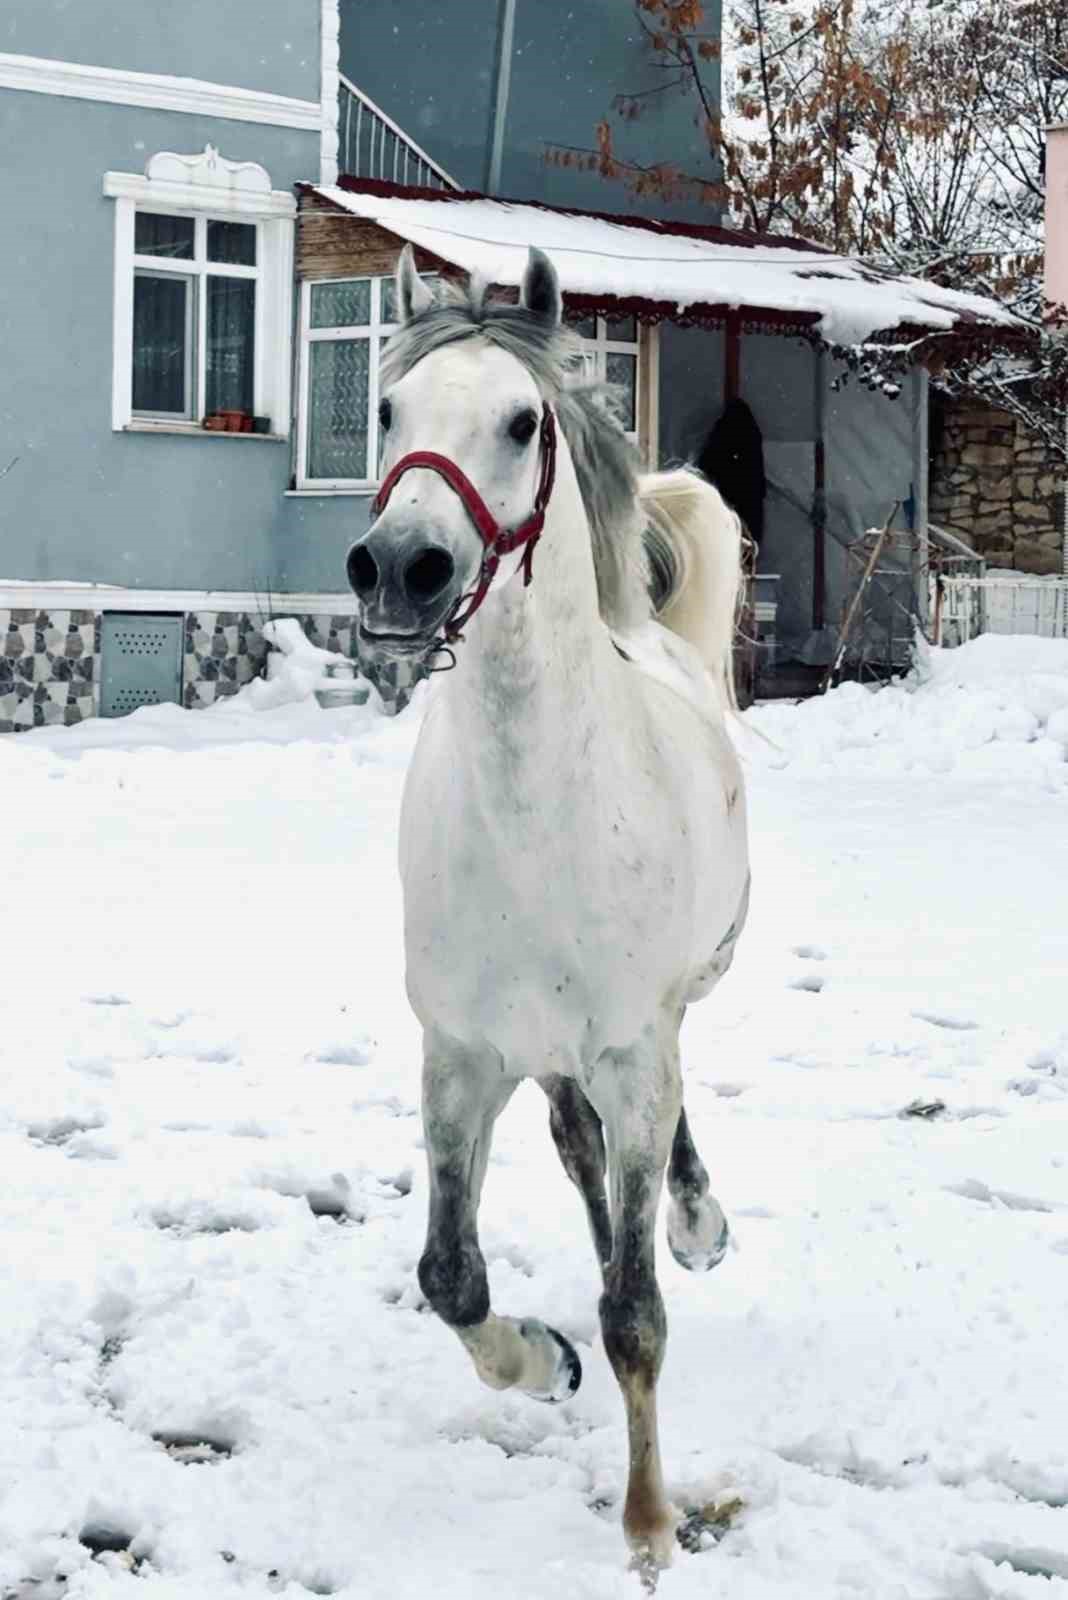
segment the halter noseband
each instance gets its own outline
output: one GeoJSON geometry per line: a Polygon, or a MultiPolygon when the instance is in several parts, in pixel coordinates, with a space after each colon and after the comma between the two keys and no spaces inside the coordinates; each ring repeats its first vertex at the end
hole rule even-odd
{"type": "Polygon", "coordinates": [[[544,402],[540,430],[540,475],[531,516],[516,529],[506,530],[499,525],[472,483],[455,462],[435,452],[417,451],[409,453],[396,462],[383,481],[371,506],[372,514],[377,517],[385,508],[397,482],[404,473],[415,468],[429,469],[440,475],[459,497],[483,542],[484,548],[478,583],[468,595],[461,595],[443,626],[444,643],[449,646],[462,637],[461,631],[486,598],[503,556],[525,546],[522,564],[525,588],[531,581],[534,549],[543,529],[545,514],[555,480],[556,450],[555,420],[550,406],[544,402]]]}

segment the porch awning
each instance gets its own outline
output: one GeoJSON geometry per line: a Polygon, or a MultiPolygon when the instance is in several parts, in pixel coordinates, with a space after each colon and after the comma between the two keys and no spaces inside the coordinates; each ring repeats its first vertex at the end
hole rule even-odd
{"type": "Polygon", "coordinates": [[[735,313],[745,326],[773,325],[813,333],[830,346],[923,342],[924,335],[956,335],[965,341],[1011,346],[1030,342],[1029,328],[994,300],[938,287],[919,278],[892,275],[856,258],[836,255],[806,241],[710,227],[566,210],[460,192],[417,190],[373,180],[343,178],[337,186],[299,186],[311,201],[373,224],[456,270],[479,272],[497,287],[518,287],[530,245],[550,256],[571,305],[612,315],[635,314],[647,321],[719,324],[735,313]]]}

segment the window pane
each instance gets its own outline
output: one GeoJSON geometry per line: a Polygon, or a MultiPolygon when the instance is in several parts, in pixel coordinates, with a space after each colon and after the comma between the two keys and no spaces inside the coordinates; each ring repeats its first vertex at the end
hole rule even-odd
{"type": "Polygon", "coordinates": [[[370,340],[365,340],[312,342],[309,347],[310,365],[308,476],[313,479],[361,479],[367,477],[370,340]]]}
{"type": "Polygon", "coordinates": [[[253,408],[253,384],[255,280],[209,275],[206,280],[207,303],[206,356],[206,410],[208,414],[225,410],[239,410],[251,415],[253,408]]]}
{"type": "Polygon", "coordinates": [[[585,338],[594,339],[596,335],[596,317],[588,316],[575,320],[569,320],[568,325],[572,330],[585,338]]]}
{"type": "MultiPolygon", "coordinates": [[[[383,277],[381,281],[380,318],[383,322],[390,323],[397,321],[398,312],[394,277],[383,277]]],[[[440,274],[421,274],[423,283],[435,294],[440,280],[440,274]]]]}
{"type": "Polygon", "coordinates": [[[339,327],[369,324],[370,318],[371,283],[368,279],[334,283],[313,284],[311,291],[311,327],[316,328],[339,327]]]}
{"type": "Polygon", "coordinates": [[[134,411],[190,416],[192,320],[192,281],[186,277],[136,272],[134,280],[133,354],[133,379],[132,402],[134,411]]]}
{"type": "Polygon", "coordinates": [[[210,262],[251,266],[256,264],[256,225],[213,220],[207,222],[207,257],[210,262]]]}
{"type": "Polygon", "coordinates": [[[607,320],[605,338],[610,341],[629,342],[633,343],[637,341],[637,326],[635,317],[607,320]]]}
{"type": "Polygon", "coordinates": [[[621,406],[620,417],[625,431],[632,432],[636,429],[636,357],[624,354],[609,352],[606,356],[606,382],[617,386],[621,392],[619,396],[621,406]]]}
{"type": "Polygon", "coordinates": [[[180,217],[136,211],[135,216],[135,254],[182,259],[192,259],[194,255],[194,219],[190,217],[180,217]]]}

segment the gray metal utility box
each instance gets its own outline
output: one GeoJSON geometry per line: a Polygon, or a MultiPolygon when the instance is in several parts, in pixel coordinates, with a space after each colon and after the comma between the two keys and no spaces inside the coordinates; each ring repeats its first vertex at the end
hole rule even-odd
{"type": "Polygon", "coordinates": [[[181,702],[184,617],[180,614],[112,613],[103,615],[101,649],[100,714],[105,717],[122,716],[142,706],[181,702]]]}

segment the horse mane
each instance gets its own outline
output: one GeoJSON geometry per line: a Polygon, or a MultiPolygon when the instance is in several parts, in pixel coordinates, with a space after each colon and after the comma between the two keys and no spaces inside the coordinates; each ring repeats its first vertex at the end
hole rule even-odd
{"type": "Polygon", "coordinates": [[[464,286],[448,283],[439,288],[435,304],[405,323],[390,338],[381,362],[384,381],[396,382],[427,355],[448,345],[480,337],[513,355],[531,375],[545,399],[552,403],[571,454],[589,527],[601,616],[609,627],[626,631],[652,616],[649,563],[643,539],[645,518],[639,499],[637,454],[620,423],[615,392],[610,385],[585,380],[581,375],[582,338],[565,326],[552,326],[525,307],[488,296],[486,283],[475,275],[464,286]]]}

